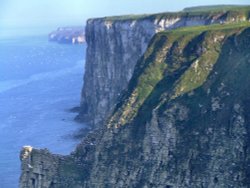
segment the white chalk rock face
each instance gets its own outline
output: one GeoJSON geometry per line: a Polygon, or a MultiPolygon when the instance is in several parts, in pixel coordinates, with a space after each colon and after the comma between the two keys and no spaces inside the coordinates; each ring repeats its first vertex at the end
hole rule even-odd
{"type": "Polygon", "coordinates": [[[219,23],[227,18],[221,16],[221,12],[214,15],[198,15],[192,16],[173,14],[168,14],[159,16],[153,15],[137,19],[125,18],[116,18],[112,19],[108,18],[93,19],[87,20],[86,33],[86,40],[88,45],[87,50],[84,81],[84,86],[82,90],[81,107],[81,111],[77,118],[78,120],[88,122],[93,125],[97,125],[103,122],[107,116],[111,113],[121,92],[127,87],[128,83],[132,76],[136,63],[145,51],[150,41],[154,35],[159,32],[171,29],[188,26],[206,25],[213,23],[219,23]]]}

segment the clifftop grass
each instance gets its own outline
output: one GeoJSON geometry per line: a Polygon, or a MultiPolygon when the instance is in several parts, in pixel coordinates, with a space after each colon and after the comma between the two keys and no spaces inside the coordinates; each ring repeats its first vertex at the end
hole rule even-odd
{"type": "Polygon", "coordinates": [[[227,11],[245,11],[250,10],[250,5],[213,5],[209,6],[203,6],[189,7],[182,10],[185,12],[210,12],[227,11]]]}
{"type": "Polygon", "coordinates": [[[231,23],[218,24],[206,25],[201,26],[185,27],[179,28],[174,30],[164,31],[160,33],[163,34],[167,34],[176,33],[174,34],[181,33],[191,33],[196,32],[213,31],[219,30],[224,32],[228,31],[226,30],[230,31],[234,29],[239,29],[243,28],[250,27],[250,22],[246,21],[245,22],[231,23]]]}
{"type": "Polygon", "coordinates": [[[101,18],[98,18],[107,21],[130,21],[137,20],[150,19],[152,20],[164,18],[169,18],[188,17],[192,17],[196,16],[201,17],[209,17],[220,14],[225,16],[228,18],[235,17],[239,17],[243,16],[247,18],[248,20],[250,17],[250,6],[240,6],[226,5],[223,5],[219,6],[209,6],[195,7],[187,8],[182,11],[176,12],[165,12],[153,14],[143,14],[139,15],[133,14],[129,15],[117,16],[113,16],[101,18]]]}

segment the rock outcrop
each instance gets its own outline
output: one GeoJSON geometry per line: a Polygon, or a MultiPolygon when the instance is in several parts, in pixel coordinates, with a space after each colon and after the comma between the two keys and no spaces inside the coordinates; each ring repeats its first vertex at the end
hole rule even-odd
{"type": "Polygon", "coordinates": [[[38,187],[53,187],[53,185],[57,182],[55,174],[57,174],[57,170],[59,165],[60,158],[59,155],[54,155],[50,154],[48,150],[44,149],[42,150],[38,150],[33,148],[29,146],[24,146],[21,152],[20,159],[22,161],[22,165],[21,169],[24,173],[22,175],[20,179],[20,183],[21,187],[25,188],[38,187]]]}
{"type": "Polygon", "coordinates": [[[113,109],[117,100],[127,86],[133,74],[136,63],[146,50],[150,41],[154,34],[166,30],[176,29],[174,28],[221,23],[243,21],[248,18],[241,12],[221,12],[219,11],[214,13],[208,12],[202,12],[194,13],[190,12],[170,13],[152,15],[134,16],[115,17],[109,18],[92,19],[88,20],[86,28],[87,53],[85,69],[84,84],[82,91],[81,108],[80,113],[76,119],[79,120],[86,121],[95,126],[102,123],[113,109]]]}
{"type": "MultiPolygon", "coordinates": [[[[22,171],[20,182],[20,188],[93,188],[122,188],[126,187],[161,188],[198,188],[202,187],[215,188],[229,187],[236,188],[248,188],[250,184],[250,107],[250,60],[250,22],[240,22],[227,24],[182,28],[157,33],[151,40],[134,67],[126,88],[114,102],[114,106],[106,113],[110,115],[102,126],[88,134],[72,153],[68,156],[54,155],[45,150],[38,150],[27,146],[21,151],[22,171]]],[[[101,49],[93,44],[88,47],[88,54],[92,53],[95,58],[100,58],[99,64],[107,58],[114,58],[105,56],[105,52],[91,52],[90,49],[101,49]]],[[[89,32],[87,40],[99,41],[99,36],[89,32]]],[[[93,72],[95,77],[99,75],[94,69],[96,61],[87,60],[93,64],[88,64],[93,72]]],[[[103,63],[99,71],[108,71],[103,63]]],[[[123,30],[114,30],[115,34],[119,36],[123,30]]],[[[88,25],[88,29],[96,27],[88,25]]],[[[103,121],[100,115],[99,122],[103,121]]],[[[100,23],[100,18],[95,21],[100,23]]],[[[112,41],[116,39],[107,38],[112,41]]],[[[113,56],[118,56],[115,52],[113,56]]]]}

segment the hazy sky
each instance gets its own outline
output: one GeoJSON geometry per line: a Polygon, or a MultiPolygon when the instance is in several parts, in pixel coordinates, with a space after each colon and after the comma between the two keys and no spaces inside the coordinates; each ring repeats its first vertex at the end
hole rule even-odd
{"type": "Polygon", "coordinates": [[[169,11],[175,11],[183,9],[184,7],[201,5],[212,4],[250,4],[250,0],[0,0],[0,30],[2,27],[17,26],[27,27],[48,26],[75,25],[83,25],[86,19],[92,17],[97,17],[113,15],[128,14],[149,13],[169,11]]]}

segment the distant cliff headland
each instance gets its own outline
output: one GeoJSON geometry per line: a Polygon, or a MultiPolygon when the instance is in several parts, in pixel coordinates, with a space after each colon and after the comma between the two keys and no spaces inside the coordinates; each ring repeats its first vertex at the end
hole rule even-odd
{"type": "Polygon", "coordinates": [[[84,27],[60,27],[55,31],[51,32],[49,35],[49,41],[54,42],[56,42],[64,44],[78,44],[85,43],[85,38],[84,27]]]}

